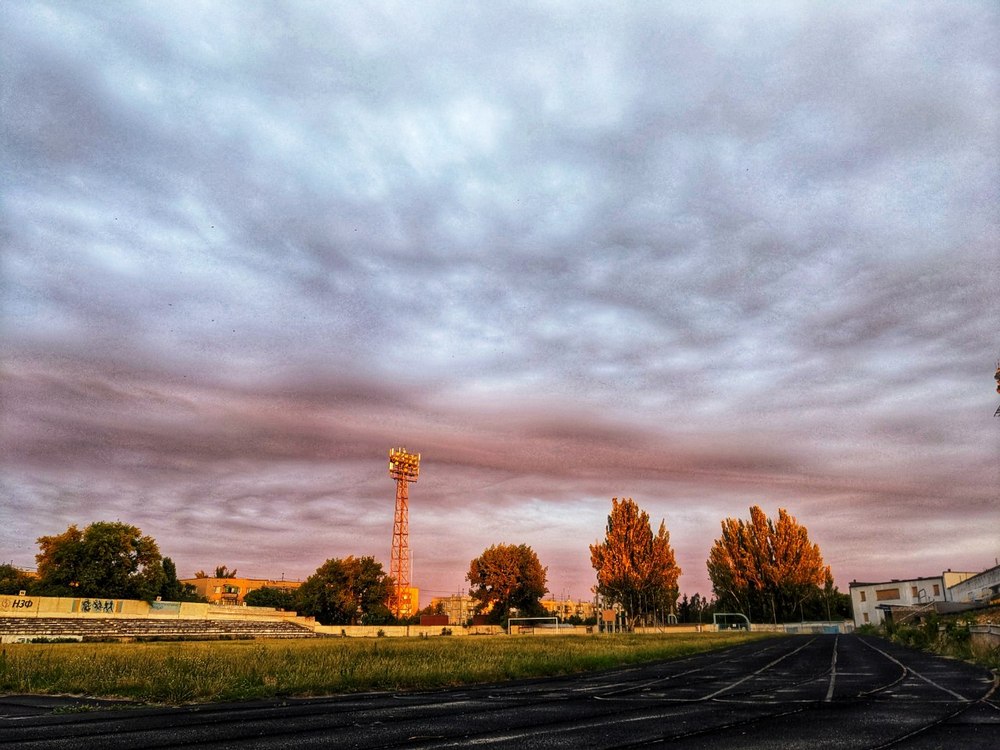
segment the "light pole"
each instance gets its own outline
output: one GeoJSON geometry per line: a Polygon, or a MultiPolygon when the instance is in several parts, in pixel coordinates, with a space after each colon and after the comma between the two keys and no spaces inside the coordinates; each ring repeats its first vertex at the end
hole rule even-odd
{"type": "Polygon", "coordinates": [[[389,476],[396,481],[396,498],[390,568],[390,575],[394,580],[394,588],[390,608],[397,619],[412,614],[410,596],[411,559],[408,538],[408,483],[417,481],[419,474],[420,453],[410,453],[404,448],[391,448],[389,452],[389,476]]]}

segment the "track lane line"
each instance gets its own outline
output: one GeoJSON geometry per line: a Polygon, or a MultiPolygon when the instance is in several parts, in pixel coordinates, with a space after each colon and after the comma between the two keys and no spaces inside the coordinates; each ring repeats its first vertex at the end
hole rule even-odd
{"type": "Polygon", "coordinates": [[[800,647],[786,653],[755,671],[732,683],[714,692],[694,700],[702,701],[709,700],[734,688],[746,681],[769,669],[780,662],[804,649],[813,643],[816,639],[812,638],[800,647]]]}
{"type": "Polygon", "coordinates": [[[835,638],[830,670],[830,681],[828,690],[824,701],[828,703],[833,701],[836,676],[837,655],[837,651],[839,640],[839,633],[835,638]]]}
{"type": "Polygon", "coordinates": [[[904,664],[886,652],[862,639],[861,642],[882,655],[903,669],[905,673],[911,674],[938,689],[951,695],[961,701],[969,703],[974,702],[976,699],[967,698],[956,692],[948,688],[942,686],[904,664]]]}

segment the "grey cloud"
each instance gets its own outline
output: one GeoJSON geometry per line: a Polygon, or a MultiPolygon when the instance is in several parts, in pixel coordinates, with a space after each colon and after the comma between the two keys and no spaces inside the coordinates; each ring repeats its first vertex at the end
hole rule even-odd
{"type": "MultiPolygon", "coordinates": [[[[388,445],[403,441],[427,456],[421,540],[441,549],[456,514],[484,532],[424,566],[436,589],[461,586],[462,567],[500,532],[530,536],[579,596],[589,587],[584,545],[601,532],[609,496],[628,493],[662,506],[689,579],[705,593],[703,562],[720,518],[759,502],[786,503],[851,575],[873,572],[856,552],[877,538],[855,533],[873,504],[910,545],[921,545],[919,527],[960,506],[969,528],[995,525],[996,452],[989,367],[996,356],[997,204],[996,10],[989,4],[817,8],[796,3],[723,12],[677,4],[624,8],[611,4],[486,9],[444,4],[423,10],[386,2],[352,9],[147,5],[131,10],[26,4],[3,33],[4,181],[3,275],[5,510],[35,509],[38,536],[87,514],[141,515],[187,565],[206,567],[195,540],[200,504],[299,575],[297,530],[330,521],[330,536],[305,544],[312,565],[355,543],[383,556],[380,518],[392,489],[381,465],[388,445]]],[[[253,567],[253,555],[220,535],[203,543],[242,567],[253,567]]],[[[967,557],[997,554],[978,536],[967,557]]]]}

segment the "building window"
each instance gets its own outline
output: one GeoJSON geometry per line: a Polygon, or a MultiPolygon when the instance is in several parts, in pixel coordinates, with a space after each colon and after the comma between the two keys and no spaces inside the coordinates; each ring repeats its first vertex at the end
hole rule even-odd
{"type": "Polygon", "coordinates": [[[863,603],[866,602],[866,592],[862,590],[862,591],[859,592],[860,597],[860,601],[863,603]]]}
{"type": "Polygon", "coordinates": [[[880,601],[891,600],[896,600],[900,599],[900,593],[898,588],[889,589],[876,590],[876,600],[880,601]]]}
{"type": "Polygon", "coordinates": [[[919,596],[919,592],[917,587],[912,585],[911,590],[911,595],[913,598],[917,598],[919,596]]]}
{"type": "Polygon", "coordinates": [[[934,596],[940,596],[940,588],[939,584],[933,584],[933,592],[934,596]]]}
{"type": "Polygon", "coordinates": [[[867,612],[863,613],[863,620],[865,624],[869,623],[869,615],[867,612]]]}

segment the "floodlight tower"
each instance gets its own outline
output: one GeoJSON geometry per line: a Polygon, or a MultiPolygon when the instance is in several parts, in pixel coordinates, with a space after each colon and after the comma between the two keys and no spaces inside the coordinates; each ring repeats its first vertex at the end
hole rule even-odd
{"type": "MultiPolygon", "coordinates": [[[[995,375],[995,379],[997,382],[997,392],[1000,393],[1000,359],[997,362],[997,370],[995,375]]],[[[999,405],[994,415],[996,417],[1000,417],[1000,407],[999,405]]]]}
{"type": "Polygon", "coordinates": [[[418,481],[420,454],[409,453],[405,448],[391,448],[389,452],[389,476],[396,481],[396,500],[390,568],[390,575],[394,580],[394,590],[389,607],[397,618],[411,614],[410,593],[411,560],[408,539],[408,483],[418,481]]]}

